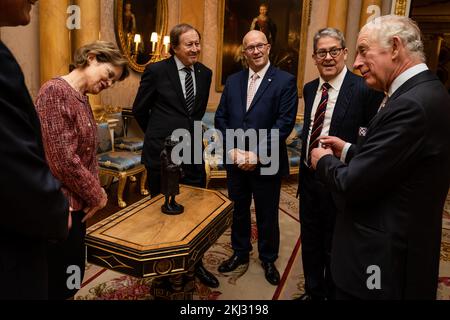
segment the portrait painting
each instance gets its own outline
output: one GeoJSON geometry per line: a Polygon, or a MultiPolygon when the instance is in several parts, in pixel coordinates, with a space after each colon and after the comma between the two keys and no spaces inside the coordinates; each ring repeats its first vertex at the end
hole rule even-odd
{"type": "Polygon", "coordinates": [[[242,39],[249,30],[259,30],[264,33],[271,48],[269,57],[271,64],[296,76],[298,80],[299,89],[302,86],[300,76],[304,67],[302,51],[305,47],[306,34],[309,16],[310,1],[294,0],[251,0],[247,1],[231,0],[220,0],[219,11],[219,34],[218,69],[216,75],[216,91],[222,91],[228,76],[247,67],[242,51],[242,39]]]}

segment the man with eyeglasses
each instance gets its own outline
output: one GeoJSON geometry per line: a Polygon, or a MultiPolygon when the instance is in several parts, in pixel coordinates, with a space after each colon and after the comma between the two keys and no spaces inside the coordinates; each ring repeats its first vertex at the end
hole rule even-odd
{"type": "MultiPolygon", "coordinates": [[[[334,285],[330,274],[330,259],[331,243],[335,220],[337,203],[334,202],[331,193],[316,178],[314,172],[310,167],[310,150],[320,145],[320,137],[330,135],[341,137],[345,141],[353,143],[357,140],[359,131],[363,132],[370,120],[375,114],[382,98],[381,94],[368,88],[361,77],[355,75],[347,69],[345,63],[347,59],[348,52],[342,32],[333,28],[324,28],[315,34],[313,43],[314,53],[312,57],[319,72],[320,77],[304,85],[303,94],[305,104],[304,123],[302,134],[302,148],[299,181],[301,234],[303,267],[305,279],[305,294],[299,299],[307,300],[311,299],[320,300],[333,298],[334,285]]],[[[346,150],[340,155],[343,162],[346,158],[346,150]]]]}
{"type": "Polygon", "coordinates": [[[228,158],[226,165],[228,190],[229,197],[234,201],[234,207],[231,239],[233,255],[219,266],[219,272],[226,273],[248,264],[252,247],[251,240],[252,232],[250,207],[253,197],[255,205],[256,220],[258,232],[258,244],[259,258],[263,267],[266,280],[273,285],[279,285],[280,276],[275,264],[279,249],[279,235],[278,212],[281,184],[281,177],[290,174],[285,140],[293,129],[297,112],[298,96],[296,80],[294,76],[271,65],[269,61],[270,46],[264,33],[253,29],[243,37],[243,52],[249,68],[228,77],[215,117],[215,127],[222,133],[223,141],[228,158]],[[243,147],[226,140],[226,129],[236,130],[240,129],[248,133],[254,130],[258,133],[264,130],[278,129],[279,137],[270,135],[257,146],[252,146],[249,142],[243,147]],[[275,173],[270,175],[264,172],[265,165],[261,164],[260,157],[266,149],[270,154],[271,140],[277,141],[280,150],[272,150],[271,155],[272,163],[277,169],[275,173]]]}
{"type": "Polygon", "coordinates": [[[343,164],[332,154],[340,151],[340,147],[327,139],[328,148],[315,148],[312,152],[312,166],[316,171],[317,178],[338,196],[344,205],[337,216],[332,252],[332,274],[336,284],[336,299],[417,300],[435,300],[437,295],[441,248],[442,216],[449,189],[450,173],[450,97],[436,75],[427,67],[421,32],[416,22],[406,16],[386,15],[374,19],[363,26],[358,36],[356,45],[357,53],[354,68],[358,69],[369,87],[386,93],[386,100],[370,124],[365,137],[358,144],[354,155],[348,164],[343,164]]]}

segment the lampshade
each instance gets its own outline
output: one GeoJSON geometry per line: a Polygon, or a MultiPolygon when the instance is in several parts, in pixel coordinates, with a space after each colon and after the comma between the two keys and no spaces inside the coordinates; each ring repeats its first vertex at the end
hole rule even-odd
{"type": "Polygon", "coordinates": [[[151,34],[150,41],[153,42],[157,42],[158,40],[158,34],[156,32],[152,32],[151,34]]]}
{"type": "Polygon", "coordinates": [[[168,45],[170,42],[170,37],[168,36],[164,36],[163,40],[163,44],[166,45],[168,45]]]}
{"type": "Polygon", "coordinates": [[[140,43],[141,41],[141,35],[139,34],[135,34],[134,38],[134,42],[136,43],[140,43]]]}

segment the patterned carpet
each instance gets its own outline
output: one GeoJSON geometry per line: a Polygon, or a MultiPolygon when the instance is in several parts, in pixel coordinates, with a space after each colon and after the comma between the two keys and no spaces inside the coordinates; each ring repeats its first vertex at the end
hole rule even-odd
{"type": "MultiPolygon", "coordinates": [[[[247,269],[239,268],[228,274],[222,274],[217,271],[219,264],[231,255],[230,236],[231,231],[229,228],[204,255],[203,261],[206,268],[215,274],[221,283],[217,289],[208,288],[196,280],[194,298],[196,300],[292,300],[302,294],[304,281],[303,276],[301,258],[301,245],[299,237],[299,218],[298,201],[295,197],[297,186],[296,178],[291,178],[283,182],[280,204],[280,253],[276,265],[282,278],[278,287],[268,284],[264,277],[264,273],[259,261],[257,251],[257,233],[254,214],[252,218],[252,244],[254,248],[250,258],[250,263],[247,269]]],[[[88,263],[82,287],[74,299],[87,300],[149,300],[153,299],[149,291],[151,280],[134,278],[93,265],[88,263]]],[[[441,300],[450,300],[450,192],[444,208],[440,273],[437,297],[441,300]]],[[[223,183],[212,184],[212,187],[226,194],[223,183]]]]}

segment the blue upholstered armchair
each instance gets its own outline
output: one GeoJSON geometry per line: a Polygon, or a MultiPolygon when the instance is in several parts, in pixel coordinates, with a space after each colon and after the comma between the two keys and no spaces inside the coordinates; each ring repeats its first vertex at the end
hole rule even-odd
{"type": "Polygon", "coordinates": [[[142,173],[140,184],[140,191],[142,195],[149,195],[148,191],[146,188],[146,183],[147,173],[144,165],[141,164],[141,157],[140,152],[131,151],[119,149],[115,150],[114,140],[115,130],[119,121],[118,119],[113,118],[98,124],[97,129],[99,144],[97,152],[97,158],[99,166],[99,174],[108,177],[107,187],[109,187],[114,177],[118,178],[118,205],[122,208],[127,205],[125,201],[123,201],[123,193],[128,177],[133,177],[135,182],[134,175],[142,173]]]}
{"type": "MultiPolygon", "coordinates": [[[[218,136],[214,134],[209,137],[205,137],[203,142],[205,147],[205,151],[204,156],[205,160],[206,182],[206,187],[208,187],[211,179],[222,178],[226,178],[226,171],[223,162],[222,154],[208,152],[208,149],[212,149],[218,142],[218,136]]],[[[298,174],[299,170],[301,146],[301,135],[303,123],[303,120],[301,116],[297,116],[296,123],[292,132],[286,141],[289,159],[290,171],[289,169],[290,174],[298,174]]],[[[211,129],[215,130],[214,127],[214,112],[206,112],[202,120],[204,131],[211,129]]]]}
{"type": "Polygon", "coordinates": [[[114,145],[116,149],[131,151],[141,151],[143,147],[143,139],[139,137],[127,137],[127,127],[121,112],[114,113],[109,113],[106,118],[119,120],[114,128],[114,145]]]}

